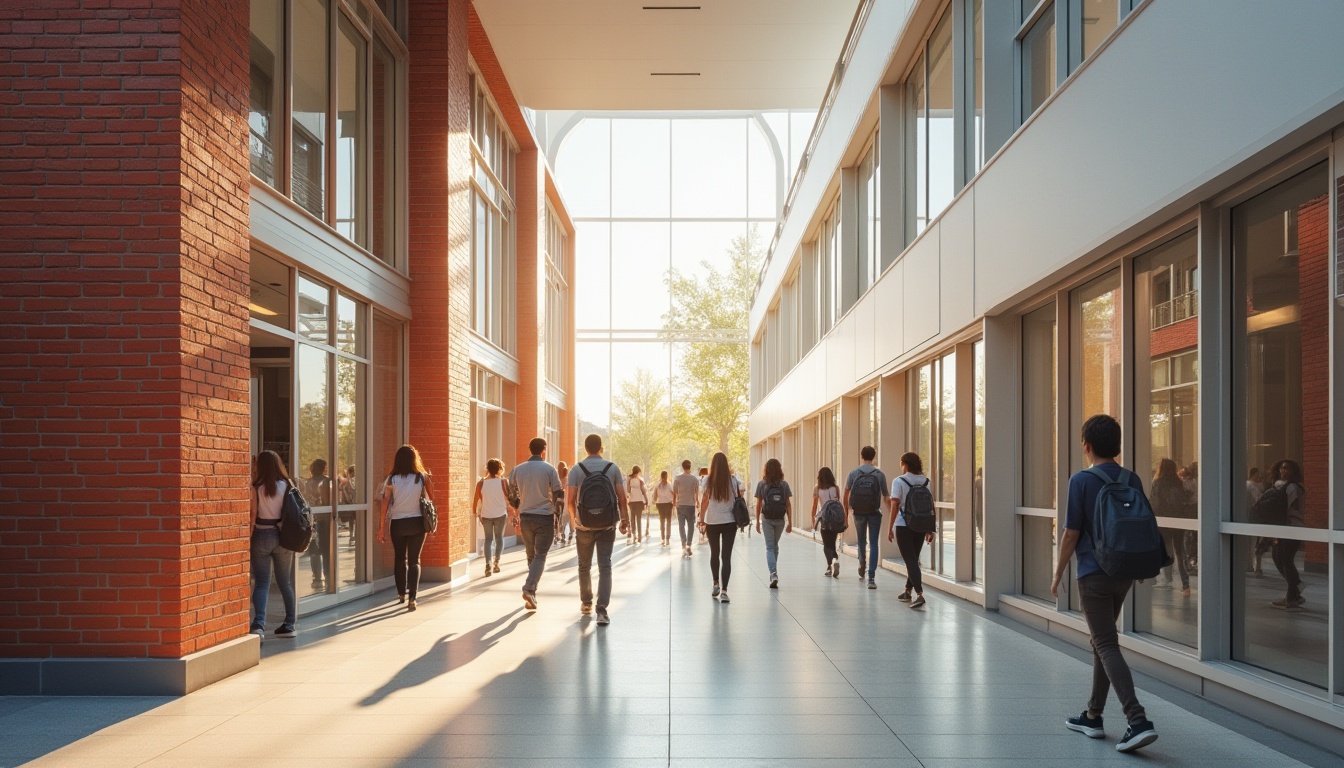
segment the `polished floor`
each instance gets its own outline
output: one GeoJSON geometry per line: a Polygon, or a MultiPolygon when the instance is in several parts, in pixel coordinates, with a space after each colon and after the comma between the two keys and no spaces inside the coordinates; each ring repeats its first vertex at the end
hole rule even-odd
{"type": "Polygon", "coordinates": [[[728,605],[711,600],[707,547],[684,561],[674,547],[616,545],[612,625],[603,628],[579,613],[574,547],[552,550],[535,614],[521,609],[521,554],[510,552],[500,575],[423,595],[419,611],[409,614],[382,595],[301,621],[298,640],[267,639],[261,666],[183,698],[0,698],[0,765],[53,766],[322,766],[475,766],[541,768],[565,766],[804,766],[829,767],[1075,766],[1138,759],[1145,765],[1231,768],[1302,765],[1285,752],[1319,765],[1322,752],[1140,675],[1141,696],[1162,737],[1135,758],[1113,748],[1124,726],[1116,701],[1108,707],[1106,740],[1092,740],[1063,729],[1063,719],[1083,708],[1091,672],[1082,654],[969,604],[931,593],[927,606],[916,611],[897,601],[897,576],[882,571],[878,591],[863,589],[849,557],[839,579],[823,578],[820,548],[804,537],[785,537],[780,563],[781,589],[768,590],[762,539],[738,540],[728,605]]]}

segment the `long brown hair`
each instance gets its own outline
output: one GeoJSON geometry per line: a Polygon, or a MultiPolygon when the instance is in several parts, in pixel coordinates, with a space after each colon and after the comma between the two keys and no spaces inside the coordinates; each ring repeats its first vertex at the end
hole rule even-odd
{"type": "Polygon", "coordinates": [[[775,458],[771,458],[765,464],[763,471],[763,479],[766,483],[777,484],[784,480],[784,476],[781,463],[775,458]]]}
{"type": "Polygon", "coordinates": [[[716,452],[712,459],[706,488],[709,498],[720,501],[731,500],[733,496],[732,479],[731,473],[726,455],[721,452],[716,452]]]}
{"type": "Polygon", "coordinates": [[[395,454],[392,475],[401,476],[421,474],[425,474],[425,468],[415,447],[409,444],[400,447],[395,454]]]}
{"type": "Polygon", "coordinates": [[[278,491],[278,482],[283,479],[289,486],[293,484],[278,454],[272,450],[263,450],[256,458],[256,476],[252,484],[254,488],[262,488],[266,497],[275,497],[278,491]]]}

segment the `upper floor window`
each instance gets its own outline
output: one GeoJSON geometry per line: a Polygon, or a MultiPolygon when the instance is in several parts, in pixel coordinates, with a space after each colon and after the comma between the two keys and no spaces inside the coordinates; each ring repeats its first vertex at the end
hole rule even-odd
{"type": "Polygon", "coordinates": [[[397,264],[398,223],[397,116],[401,101],[399,63],[406,50],[389,21],[364,3],[342,4],[326,0],[250,0],[250,61],[249,154],[253,176],[283,194],[344,237],[390,264],[397,264]]]}
{"type": "Polygon", "coordinates": [[[953,45],[952,13],[949,8],[937,23],[906,79],[905,138],[906,165],[911,171],[906,174],[906,222],[907,240],[912,240],[927,227],[929,222],[950,203],[958,186],[955,176],[955,146],[956,142],[953,45]]]}
{"type": "Polygon", "coordinates": [[[1021,0],[1021,22],[1018,32],[1021,68],[1021,119],[1026,120],[1054,92],[1063,76],[1076,70],[1086,59],[1091,58],[1118,26],[1122,12],[1134,4],[1133,0],[1021,0]]]}
{"type": "Polygon", "coordinates": [[[514,316],[516,246],[514,239],[514,202],[512,196],[513,162],[516,150],[503,118],[486,91],[479,75],[473,71],[471,79],[474,96],[471,116],[474,170],[472,178],[473,198],[472,237],[473,330],[502,350],[511,353],[515,350],[515,327],[514,316]]]}
{"type": "Polygon", "coordinates": [[[568,359],[562,351],[569,346],[563,341],[570,337],[569,326],[569,292],[565,274],[565,266],[568,255],[568,237],[563,225],[553,207],[547,204],[546,271],[547,278],[545,339],[547,377],[550,383],[563,389],[566,385],[568,370],[568,359]]]}
{"type": "Polygon", "coordinates": [[[1035,0],[1022,0],[1022,13],[1023,23],[1019,30],[1021,73],[1021,113],[1024,120],[1036,111],[1057,86],[1055,23],[1055,2],[1039,2],[1035,0]]]}
{"type": "Polygon", "coordinates": [[[858,165],[856,182],[857,190],[857,264],[858,296],[862,294],[875,283],[883,265],[880,260],[880,167],[877,135],[874,136],[858,165]]]}

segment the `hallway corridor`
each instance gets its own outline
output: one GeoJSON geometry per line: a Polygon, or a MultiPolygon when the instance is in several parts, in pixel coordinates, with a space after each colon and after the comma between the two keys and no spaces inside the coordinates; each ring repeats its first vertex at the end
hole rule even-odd
{"type": "Polygon", "coordinates": [[[736,548],[731,605],[711,601],[706,547],[683,561],[674,548],[616,546],[612,625],[601,628],[579,613],[574,547],[552,550],[535,615],[521,609],[522,554],[509,552],[501,576],[423,595],[418,613],[399,611],[388,593],[301,621],[298,640],[266,639],[261,666],[182,698],[0,698],[0,765],[58,766],[258,766],[342,768],[349,766],[781,766],[1070,766],[1137,761],[1146,765],[1232,768],[1301,765],[1266,744],[1301,755],[1325,755],[1290,738],[1166,687],[1140,675],[1141,696],[1162,737],[1137,758],[1114,752],[1123,724],[1116,701],[1110,701],[1107,740],[1091,740],[1063,729],[1064,718],[1082,708],[1091,672],[1078,653],[977,608],[932,592],[923,611],[900,604],[895,573],[881,572],[878,591],[863,590],[848,557],[840,579],[823,578],[820,547],[796,536],[782,542],[779,591],[767,589],[762,537],[756,535],[736,548]]]}

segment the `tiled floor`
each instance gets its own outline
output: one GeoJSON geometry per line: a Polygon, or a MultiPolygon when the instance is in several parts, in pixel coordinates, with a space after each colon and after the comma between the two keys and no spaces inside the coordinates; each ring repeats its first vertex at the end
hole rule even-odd
{"type": "Polygon", "coordinates": [[[839,580],[823,578],[820,549],[807,539],[785,538],[779,591],[767,590],[762,538],[739,540],[728,606],[711,601],[706,548],[684,561],[674,548],[617,546],[611,626],[600,628],[579,614],[574,548],[553,549],[535,615],[524,611],[520,602],[521,554],[509,553],[501,576],[422,597],[420,611],[409,615],[383,596],[302,621],[298,640],[266,640],[261,666],[184,698],[64,699],[0,698],[0,765],[115,766],[472,766],[546,768],[557,766],[837,766],[1079,766],[1101,761],[1141,760],[1147,765],[1227,768],[1302,765],[1242,733],[1280,734],[1236,725],[1237,716],[1218,710],[1226,727],[1145,690],[1140,693],[1162,737],[1137,758],[1114,752],[1124,722],[1112,701],[1107,740],[1094,740],[1064,730],[1063,719],[1082,708],[1091,672],[1078,654],[1062,650],[972,606],[933,594],[923,611],[899,603],[894,574],[879,574],[879,591],[862,589],[850,558],[839,580]]]}

